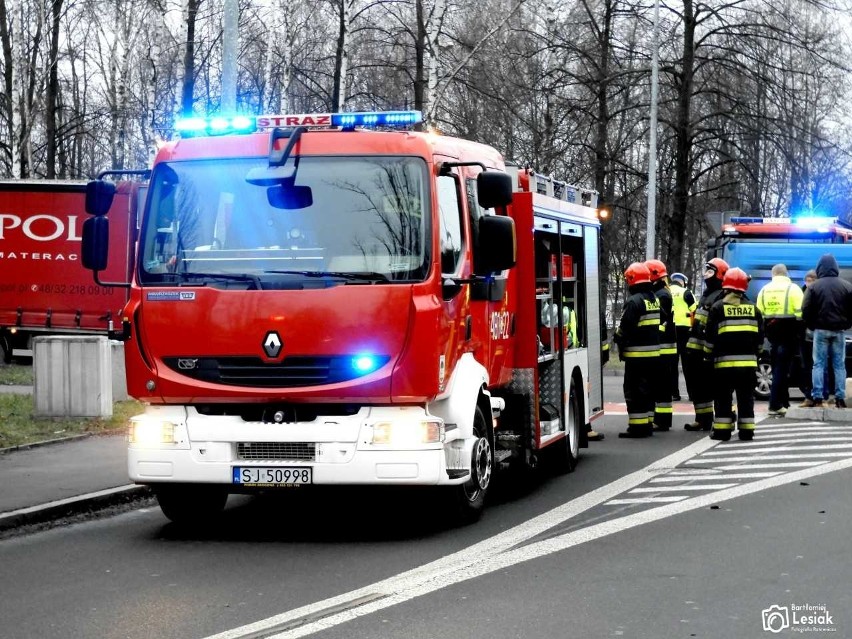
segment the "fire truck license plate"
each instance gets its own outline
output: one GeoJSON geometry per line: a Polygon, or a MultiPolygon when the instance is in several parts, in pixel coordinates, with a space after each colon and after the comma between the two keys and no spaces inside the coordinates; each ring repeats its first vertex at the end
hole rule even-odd
{"type": "Polygon", "coordinates": [[[258,486],[288,486],[308,484],[312,484],[312,468],[308,467],[232,467],[232,483],[241,485],[258,486]]]}

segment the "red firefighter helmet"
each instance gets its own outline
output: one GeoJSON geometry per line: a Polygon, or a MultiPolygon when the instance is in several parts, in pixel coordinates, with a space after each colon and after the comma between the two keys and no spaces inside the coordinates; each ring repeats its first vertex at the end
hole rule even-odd
{"type": "Polygon", "coordinates": [[[724,289],[737,290],[735,291],[746,292],[749,284],[749,277],[741,268],[735,267],[727,270],[723,280],[722,287],[724,289]]]}
{"type": "Polygon", "coordinates": [[[649,268],[651,281],[655,282],[668,275],[665,264],[661,260],[655,259],[645,261],[645,266],[649,268]]]}
{"type": "Polygon", "coordinates": [[[650,283],[651,279],[650,271],[644,263],[640,262],[633,262],[626,270],[624,275],[629,287],[630,286],[643,283],[650,283]]]}
{"type": "Polygon", "coordinates": [[[716,278],[723,282],[725,275],[729,268],[728,262],[718,257],[710,259],[705,265],[705,270],[712,270],[714,273],[716,278]]]}

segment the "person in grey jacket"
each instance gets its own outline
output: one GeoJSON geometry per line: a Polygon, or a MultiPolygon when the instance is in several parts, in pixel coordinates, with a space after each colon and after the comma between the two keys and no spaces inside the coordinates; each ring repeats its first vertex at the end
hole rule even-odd
{"type": "Polygon", "coordinates": [[[836,408],[846,408],[845,397],[846,368],[845,363],[845,330],[852,326],[852,284],[839,276],[839,266],[834,256],[827,252],[819,260],[816,268],[817,280],[806,290],[802,306],[802,315],[805,325],[814,332],[812,384],[812,397],[814,406],[821,407],[826,399],[828,390],[824,387],[824,373],[829,362],[834,372],[835,404],[836,408]]]}

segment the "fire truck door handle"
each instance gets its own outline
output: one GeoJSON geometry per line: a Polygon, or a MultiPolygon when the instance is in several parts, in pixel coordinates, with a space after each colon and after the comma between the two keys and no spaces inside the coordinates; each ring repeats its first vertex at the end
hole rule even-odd
{"type": "Polygon", "coordinates": [[[469,314],[465,319],[465,341],[469,341],[472,336],[472,319],[469,314]]]}

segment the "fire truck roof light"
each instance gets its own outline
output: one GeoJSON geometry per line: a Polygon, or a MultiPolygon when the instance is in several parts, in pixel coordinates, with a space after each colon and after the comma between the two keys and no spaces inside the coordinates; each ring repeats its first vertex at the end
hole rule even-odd
{"type": "Polygon", "coordinates": [[[378,111],[370,112],[336,113],[331,115],[332,126],[340,127],[344,129],[351,129],[357,127],[405,127],[422,122],[422,113],[418,111],[378,111]]]}
{"type": "Polygon", "coordinates": [[[822,227],[832,225],[837,223],[837,218],[825,216],[803,216],[795,217],[794,221],[797,226],[807,227],[809,228],[822,227]]]}
{"type": "Polygon", "coordinates": [[[257,129],[255,117],[237,115],[235,116],[216,116],[207,118],[201,117],[186,118],[178,119],[175,123],[175,130],[184,136],[191,136],[206,135],[210,136],[240,133],[251,133],[257,129]]]}

